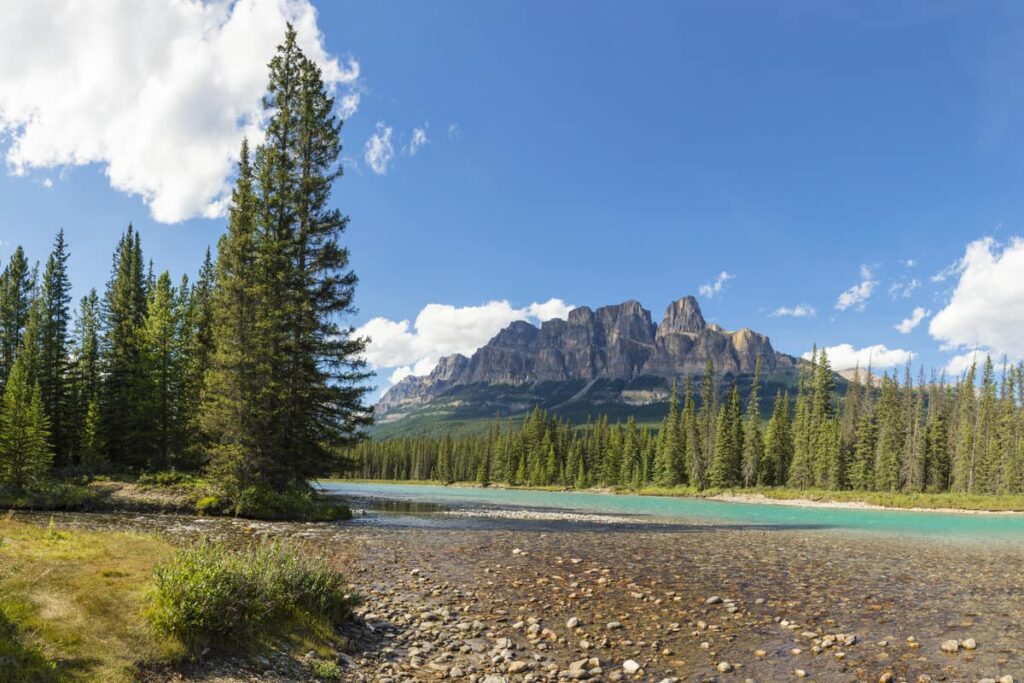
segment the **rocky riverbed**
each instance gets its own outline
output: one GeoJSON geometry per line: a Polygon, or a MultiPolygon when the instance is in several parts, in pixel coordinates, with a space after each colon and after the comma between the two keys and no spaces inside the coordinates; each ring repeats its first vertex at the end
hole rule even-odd
{"type": "MultiPolygon", "coordinates": [[[[242,541],[254,537],[290,537],[330,552],[365,598],[354,621],[339,638],[337,656],[346,680],[384,682],[454,680],[484,683],[578,680],[607,681],[1020,681],[1024,672],[1024,545],[988,546],[868,536],[824,530],[769,530],[710,525],[604,524],[600,521],[504,520],[450,528],[395,521],[389,524],[292,524],[152,515],[69,515],[55,515],[56,525],[132,529],[165,534],[182,542],[205,535],[242,541]]],[[[256,660],[201,664],[192,671],[147,673],[146,680],[267,681],[315,680],[298,660],[280,654],[256,660]]]]}

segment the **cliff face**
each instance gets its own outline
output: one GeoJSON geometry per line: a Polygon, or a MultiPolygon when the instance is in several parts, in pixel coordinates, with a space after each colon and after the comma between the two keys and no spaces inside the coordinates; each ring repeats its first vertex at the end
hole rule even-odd
{"type": "MultiPolygon", "coordinates": [[[[572,310],[566,320],[550,320],[537,327],[525,321],[515,321],[468,358],[458,355],[447,357],[426,377],[408,377],[390,388],[377,405],[378,418],[392,419],[457,387],[473,385],[542,385],[586,382],[586,386],[574,396],[584,396],[587,387],[597,380],[620,380],[627,383],[644,377],[662,380],[661,385],[669,386],[672,380],[703,374],[708,358],[713,362],[716,374],[737,376],[752,373],[759,357],[766,373],[797,367],[797,359],[774,351],[768,337],[745,328],[733,333],[705,322],[696,299],[689,295],[670,304],[660,324],[654,325],[650,312],[635,301],[593,309],[583,307],[572,310]]],[[[620,400],[633,402],[636,398],[622,396],[620,400]]]]}

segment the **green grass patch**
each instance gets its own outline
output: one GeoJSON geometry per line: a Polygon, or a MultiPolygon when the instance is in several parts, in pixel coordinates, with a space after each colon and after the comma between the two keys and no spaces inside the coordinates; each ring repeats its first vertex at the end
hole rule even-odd
{"type": "Polygon", "coordinates": [[[103,493],[80,483],[70,482],[54,482],[36,490],[19,492],[0,489],[0,508],[13,509],[25,509],[49,511],[82,510],[98,509],[102,506],[105,497],[103,493]]]}
{"type": "Polygon", "coordinates": [[[243,551],[236,551],[223,544],[208,542],[178,552],[157,568],[149,618],[157,631],[180,640],[192,653],[207,647],[229,645],[245,647],[283,633],[326,633],[349,616],[354,600],[343,577],[322,558],[304,554],[289,546],[278,543],[260,544],[243,551]]]}
{"type": "Polygon", "coordinates": [[[134,680],[136,668],[141,663],[167,662],[185,652],[177,640],[159,637],[149,626],[142,611],[156,564],[172,555],[172,547],[158,538],[136,534],[71,531],[42,527],[4,519],[0,521],[0,566],[4,567],[0,579],[0,680],[53,682],[106,681],[117,683],[134,680]]]}

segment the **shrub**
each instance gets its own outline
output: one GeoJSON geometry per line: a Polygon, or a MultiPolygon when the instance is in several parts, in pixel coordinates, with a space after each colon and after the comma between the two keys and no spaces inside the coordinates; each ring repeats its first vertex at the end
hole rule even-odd
{"type": "Polygon", "coordinates": [[[342,679],[343,671],[341,667],[334,661],[321,659],[313,659],[308,664],[310,671],[316,679],[330,681],[337,681],[342,679]]]}
{"type": "Polygon", "coordinates": [[[236,516],[255,519],[278,520],[337,521],[351,518],[351,511],[346,505],[322,500],[311,490],[288,490],[280,492],[261,487],[248,487],[238,495],[234,511],[236,516]]]}
{"type": "Polygon", "coordinates": [[[311,619],[337,624],[348,616],[353,602],[343,577],[322,558],[305,555],[290,546],[278,543],[259,544],[244,551],[234,551],[222,543],[207,542],[177,552],[171,560],[155,569],[155,584],[149,616],[152,624],[162,634],[176,636],[192,651],[211,644],[229,642],[242,644],[280,629],[285,624],[311,619]]]}
{"type": "Polygon", "coordinates": [[[199,499],[196,503],[195,508],[197,513],[201,515],[219,515],[224,513],[225,505],[223,501],[218,496],[206,496],[199,499]]]}

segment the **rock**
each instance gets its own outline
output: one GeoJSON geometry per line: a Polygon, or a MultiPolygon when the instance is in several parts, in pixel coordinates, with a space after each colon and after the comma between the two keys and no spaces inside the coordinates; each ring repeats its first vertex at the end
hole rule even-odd
{"type": "Polygon", "coordinates": [[[482,679],[481,683],[508,683],[508,679],[506,677],[498,675],[491,674],[486,676],[482,679]]]}
{"type": "Polygon", "coordinates": [[[799,678],[803,678],[807,676],[807,674],[805,670],[800,669],[796,669],[794,672],[795,676],[799,678]]]}
{"type": "Polygon", "coordinates": [[[581,622],[580,622],[579,618],[575,617],[571,617],[566,623],[566,627],[570,629],[574,629],[579,626],[581,622]]]}
{"type": "Polygon", "coordinates": [[[974,638],[968,638],[961,641],[959,646],[966,650],[974,650],[977,648],[977,644],[974,638]]]}
{"type": "Polygon", "coordinates": [[[612,621],[607,623],[606,628],[609,630],[617,630],[622,628],[622,623],[618,621],[612,621]]]}
{"type": "Polygon", "coordinates": [[[515,674],[523,672],[527,670],[529,666],[526,662],[519,660],[511,663],[508,668],[508,673],[515,674]]]}
{"type": "Polygon", "coordinates": [[[762,649],[758,649],[754,651],[754,656],[760,658],[762,658],[766,656],[766,651],[762,649]]]}
{"type": "Polygon", "coordinates": [[[726,661],[721,661],[723,662],[719,662],[716,668],[721,673],[727,673],[732,672],[734,668],[732,664],[726,661]]]}
{"type": "Polygon", "coordinates": [[[630,659],[624,662],[622,667],[626,674],[632,675],[636,674],[641,668],[640,664],[634,660],[630,659]]]}
{"type": "Polygon", "coordinates": [[[1005,675],[997,679],[997,683],[1014,683],[1014,677],[1011,675],[1005,675]]]}
{"type": "Polygon", "coordinates": [[[959,642],[953,639],[952,639],[941,642],[943,643],[940,646],[941,651],[949,653],[957,653],[959,649],[959,642]]]}
{"type": "Polygon", "coordinates": [[[879,683],[892,683],[894,680],[894,676],[893,672],[889,671],[885,671],[880,675],[879,679],[879,683]]]}
{"type": "Polygon", "coordinates": [[[673,379],[700,374],[710,359],[718,374],[751,374],[760,358],[766,372],[797,367],[797,359],[775,351],[768,337],[745,328],[731,333],[716,325],[707,325],[696,300],[690,295],[670,304],[661,323],[655,326],[650,312],[634,300],[593,310],[583,306],[570,311],[565,319],[546,320],[539,328],[523,320],[511,323],[469,357],[459,354],[443,357],[429,376],[407,377],[390,388],[376,405],[377,416],[400,413],[423,405],[456,388],[476,384],[545,387],[531,402],[542,402],[549,390],[557,393],[578,382],[588,382],[597,378],[630,381],[641,376],[662,379],[662,387],[642,392],[625,390],[612,397],[626,404],[648,404],[665,400],[673,379]]]}
{"type": "Polygon", "coordinates": [[[713,605],[722,603],[723,599],[718,596],[712,596],[705,599],[705,604],[709,605],[713,605]]]}

